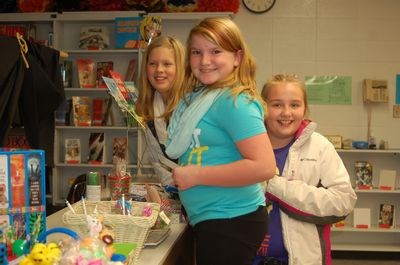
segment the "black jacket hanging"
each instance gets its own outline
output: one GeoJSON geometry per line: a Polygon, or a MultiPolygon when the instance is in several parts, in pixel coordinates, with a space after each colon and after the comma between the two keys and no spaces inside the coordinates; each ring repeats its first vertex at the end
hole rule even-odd
{"type": "Polygon", "coordinates": [[[10,63],[0,65],[0,101],[1,107],[5,102],[6,108],[2,113],[0,106],[0,139],[3,144],[11,124],[16,123],[24,126],[27,138],[32,149],[45,149],[46,161],[47,166],[53,167],[54,131],[55,127],[54,118],[54,112],[57,108],[65,99],[65,94],[62,81],[59,63],[59,52],[51,48],[38,44],[28,44],[28,49],[27,60],[30,68],[26,68],[20,52],[18,41],[12,37],[0,36],[0,53],[3,58],[9,53],[8,57],[16,56],[4,61],[10,63]]]}

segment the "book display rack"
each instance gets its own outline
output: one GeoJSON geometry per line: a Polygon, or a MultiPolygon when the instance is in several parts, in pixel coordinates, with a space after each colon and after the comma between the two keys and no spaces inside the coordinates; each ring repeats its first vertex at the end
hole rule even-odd
{"type": "Polygon", "coordinates": [[[400,252],[400,221],[398,212],[400,211],[400,150],[383,150],[353,149],[347,150],[339,149],[338,152],[346,166],[358,198],[354,211],[344,220],[344,224],[332,226],[332,249],[339,251],[367,251],[390,252],[400,252]],[[367,174],[361,174],[368,179],[363,185],[360,185],[360,172],[364,170],[367,174]]]}
{"type": "Polygon", "coordinates": [[[193,13],[146,13],[142,11],[111,11],[109,12],[74,12],[52,13],[21,13],[16,16],[12,13],[8,14],[0,14],[0,25],[13,25],[26,24],[33,25],[36,30],[36,39],[52,47],[68,54],[63,66],[64,84],[67,101],[65,105],[65,112],[62,108],[57,116],[57,123],[55,131],[55,143],[54,156],[55,166],[52,172],[51,184],[52,205],[63,205],[67,196],[69,185],[74,178],[90,171],[98,171],[106,175],[113,167],[118,147],[114,146],[114,139],[127,138],[126,153],[122,151],[117,156],[125,155],[127,163],[127,167],[133,176],[154,176],[154,172],[147,158],[146,145],[142,129],[119,109],[114,99],[110,99],[109,91],[97,76],[111,70],[122,74],[126,81],[132,81],[136,84],[144,48],[140,47],[118,48],[116,34],[116,22],[122,18],[133,18],[149,16],[160,17],[162,22],[162,34],[176,37],[185,43],[187,34],[196,22],[207,17],[233,16],[231,12],[193,13]],[[84,126],[74,126],[72,97],[89,97],[91,115],[95,112],[95,117],[91,116],[91,123],[84,126]],[[90,152],[89,139],[91,133],[104,133],[104,151],[102,163],[87,163],[90,152]],[[80,161],[66,162],[66,139],[80,139],[79,153],[80,161]],[[91,63],[83,66],[80,74],[77,64],[78,58],[91,63]],[[100,124],[100,115],[102,119],[100,124]]]}

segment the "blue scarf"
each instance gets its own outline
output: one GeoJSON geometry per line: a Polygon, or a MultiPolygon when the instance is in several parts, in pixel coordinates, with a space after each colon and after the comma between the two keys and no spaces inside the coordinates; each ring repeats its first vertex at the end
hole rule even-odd
{"type": "Polygon", "coordinates": [[[215,101],[226,89],[215,89],[208,91],[202,87],[185,95],[185,100],[181,100],[172,115],[167,129],[168,131],[168,138],[166,142],[166,152],[169,157],[173,159],[177,159],[182,155],[183,155],[190,145],[193,131],[200,120],[210,108],[215,101]]]}

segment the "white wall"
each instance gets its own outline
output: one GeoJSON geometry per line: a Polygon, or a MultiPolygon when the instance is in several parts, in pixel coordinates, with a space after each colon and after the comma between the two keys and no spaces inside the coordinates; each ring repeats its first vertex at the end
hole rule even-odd
{"type": "Polygon", "coordinates": [[[276,4],[269,12],[262,14],[255,14],[251,13],[241,5],[240,11],[234,16],[234,21],[240,26],[257,61],[258,68],[257,75],[257,81],[260,87],[273,74],[282,72],[296,73],[302,77],[312,75],[339,75],[352,76],[352,105],[333,106],[329,105],[310,105],[311,118],[319,124],[318,130],[324,134],[339,134],[346,138],[357,140],[366,140],[367,132],[367,109],[362,102],[362,81],[367,78],[387,79],[389,84],[390,92],[389,104],[380,104],[372,107],[372,116],[371,129],[378,142],[383,139],[389,141],[389,148],[400,148],[400,119],[391,118],[395,94],[395,75],[400,72],[400,0],[276,0],[276,4]]]}

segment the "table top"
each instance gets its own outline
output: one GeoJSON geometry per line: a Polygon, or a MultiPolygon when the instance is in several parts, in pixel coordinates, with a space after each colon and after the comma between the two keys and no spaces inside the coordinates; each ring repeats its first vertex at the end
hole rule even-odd
{"type": "MultiPolygon", "coordinates": [[[[174,246],[179,240],[182,235],[187,227],[187,224],[182,223],[180,224],[171,224],[171,231],[168,236],[160,245],[153,247],[145,247],[142,251],[140,255],[138,260],[137,265],[160,265],[164,263],[174,246]]],[[[64,226],[62,219],[63,214],[69,209],[65,208],[55,213],[50,215],[46,219],[47,225],[47,229],[64,226]]],[[[48,235],[47,242],[56,241],[60,241],[65,235],[56,234],[48,235]]]]}

